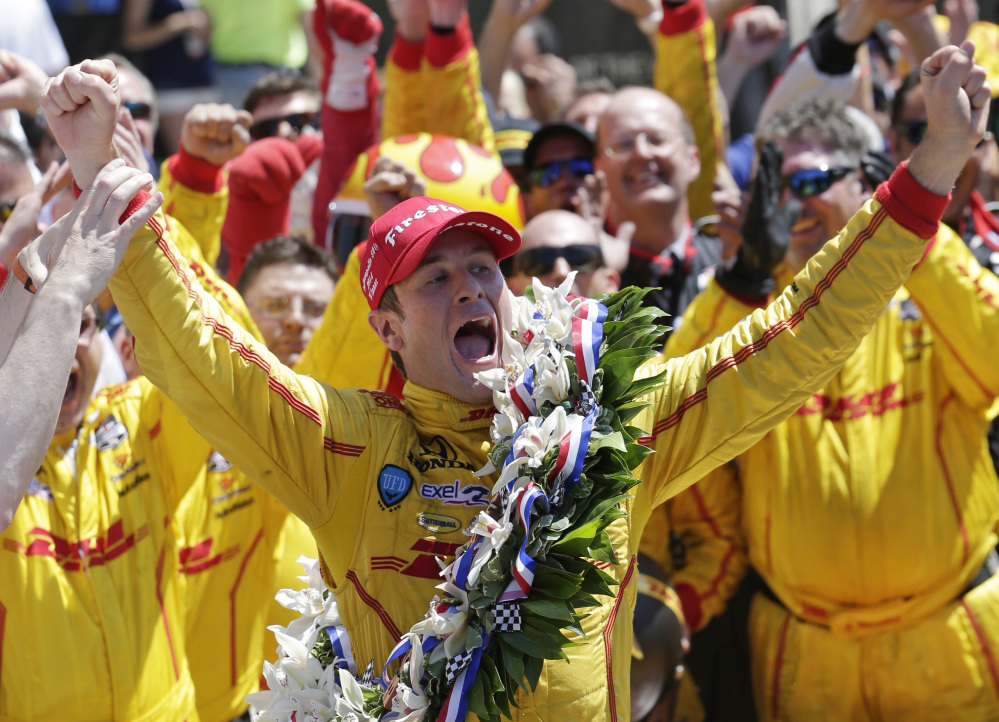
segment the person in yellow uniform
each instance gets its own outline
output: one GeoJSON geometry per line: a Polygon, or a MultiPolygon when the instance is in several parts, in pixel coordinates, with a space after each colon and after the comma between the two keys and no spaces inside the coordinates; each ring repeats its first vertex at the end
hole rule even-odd
{"type": "MultiPolygon", "coordinates": [[[[174,577],[173,536],[165,525],[182,491],[171,483],[172,476],[155,471],[170,467],[156,438],[166,425],[156,408],[150,408],[141,423],[138,412],[149,396],[136,386],[126,386],[90,399],[102,355],[96,311],[89,303],[103,288],[115,263],[111,253],[77,259],[77,268],[65,269],[62,249],[49,271],[55,288],[59,275],[73,274],[76,305],[63,308],[74,319],[76,343],[72,364],[59,376],[56,369],[37,369],[32,384],[60,388],[62,401],[42,465],[19,480],[19,504],[0,538],[0,719],[5,721],[197,719],[184,645],[182,603],[174,577]]],[[[120,239],[120,259],[129,237],[159,204],[160,196],[129,206],[129,200],[153,178],[117,162],[83,185],[86,189],[70,214],[31,245],[34,250],[60,232],[120,239]],[[114,220],[128,208],[137,214],[120,227],[114,220]]],[[[29,306],[45,299],[47,280],[34,268],[31,283],[15,280],[7,286],[28,295],[38,288],[38,299],[27,299],[29,306]]],[[[46,266],[49,253],[30,253],[46,266]]],[[[39,439],[24,439],[27,446],[39,439]]]]}
{"type": "MultiPolygon", "coordinates": [[[[790,417],[738,458],[750,560],[767,585],[753,600],[749,621],[754,695],[760,720],[995,719],[999,705],[999,679],[994,662],[999,654],[999,564],[994,550],[999,529],[999,484],[984,439],[999,391],[995,362],[999,332],[999,280],[980,266],[958,235],[943,224],[925,254],[854,355],[790,417]]],[[[757,142],[774,141],[783,151],[783,161],[772,164],[804,208],[799,221],[785,230],[786,256],[773,253],[775,288],[794,282],[796,274],[821,247],[823,233],[864,203],[865,191],[859,169],[866,142],[842,111],[815,102],[780,110],[757,131],[757,142]]],[[[668,352],[683,353],[726,329],[751,310],[751,289],[738,280],[752,277],[737,264],[733,274],[721,274],[688,309],[687,322],[669,341],[668,352]]],[[[763,257],[764,242],[746,241],[763,257]]],[[[769,282],[770,266],[757,275],[769,282]]]]}
{"type": "MultiPolygon", "coordinates": [[[[472,374],[498,365],[501,330],[510,312],[497,260],[517,250],[518,233],[498,216],[468,214],[445,201],[417,197],[405,201],[375,223],[361,266],[361,285],[371,309],[369,321],[403,367],[408,378],[404,403],[380,393],[329,388],[289,370],[237,326],[193,283],[160,216],[155,216],[132,243],[110,286],[126,321],[136,331],[136,355],[150,379],[163,386],[212,445],[308,524],[316,538],[328,587],[334,590],[356,660],[383,664],[399,633],[421,618],[437,582],[437,555],[447,558],[464,539],[460,531],[485,504],[491,480],[473,476],[486,459],[492,395],[472,374]]],[[[644,442],[657,451],[640,472],[645,480],[610,531],[620,563],[610,568],[621,587],[583,622],[589,641],[569,650],[571,663],[546,663],[536,691],[522,697],[516,719],[628,718],[628,672],[635,593],[633,548],[654,507],[748,447],[803,403],[851,355],[935,234],[947,193],[968,154],[983,135],[989,89],[969,47],[941,49],[923,68],[933,111],[927,141],[777,300],[695,353],[646,367],[644,373],[665,372],[665,383],[636,422],[649,430],[644,442]],[[748,384],[753,390],[733,406],[733,390],[748,384]]],[[[96,75],[81,82],[81,68],[71,68],[53,79],[42,102],[63,109],[50,123],[78,181],[85,182],[115,155],[99,109],[115,105],[115,87],[96,75]]]]}

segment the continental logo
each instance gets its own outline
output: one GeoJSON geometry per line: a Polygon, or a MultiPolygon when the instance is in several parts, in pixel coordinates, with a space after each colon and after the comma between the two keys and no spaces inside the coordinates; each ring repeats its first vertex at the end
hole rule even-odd
{"type": "Polygon", "coordinates": [[[48,530],[36,527],[28,531],[28,539],[24,542],[9,538],[3,540],[4,550],[28,556],[39,556],[51,558],[64,569],[68,571],[79,571],[89,567],[102,565],[113,560],[132,549],[135,545],[149,535],[148,525],[142,525],[131,534],[125,535],[123,521],[119,520],[110,526],[104,536],[70,541],[53,534],[48,530]]]}
{"type": "Polygon", "coordinates": [[[462,523],[456,518],[440,514],[429,512],[421,512],[417,514],[417,523],[422,527],[436,534],[445,534],[457,532],[462,530],[462,523]]]}

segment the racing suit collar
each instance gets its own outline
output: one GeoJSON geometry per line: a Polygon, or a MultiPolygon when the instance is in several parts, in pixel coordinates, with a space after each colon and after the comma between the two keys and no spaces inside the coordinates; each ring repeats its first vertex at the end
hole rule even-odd
{"type": "Polygon", "coordinates": [[[420,426],[436,428],[448,428],[458,431],[464,431],[489,428],[496,410],[490,405],[463,402],[449,395],[422,387],[408,380],[403,390],[405,408],[420,426]]]}

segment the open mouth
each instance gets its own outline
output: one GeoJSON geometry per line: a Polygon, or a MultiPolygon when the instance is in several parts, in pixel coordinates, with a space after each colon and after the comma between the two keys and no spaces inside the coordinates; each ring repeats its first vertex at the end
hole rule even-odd
{"type": "Polygon", "coordinates": [[[464,360],[475,363],[493,355],[496,343],[496,329],[492,317],[482,317],[465,322],[457,331],[454,338],[454,346],[458,353],[464,360]]]}
{"type": "Polygon", "coordinates": [[[63,407],[64,406],[74,401],[76,396],[79,385],[79,373],[73,370],[70,374],[62,402],[63,407]]]}
{"type": "Polygon", "coordinates": [[[803,216],[792,226],[792,235],[802,235],[814,232],[819,227],[821,222],[819,218],[814,216],[803,216]]]}

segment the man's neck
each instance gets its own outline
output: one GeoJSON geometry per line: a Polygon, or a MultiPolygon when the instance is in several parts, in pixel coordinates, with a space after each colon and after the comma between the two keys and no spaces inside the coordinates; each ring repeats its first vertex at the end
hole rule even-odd
{"type": "Polygon", "coordinates": [[[684,206],[683,212],[674,212],[668,218],[657,221],[646,219],[635,220],[636,229],[632,239],[632,245],[651,253],[660,254],[670,248],[673,244],[683,240],[689,225],[689,219],[684,206]]]}

